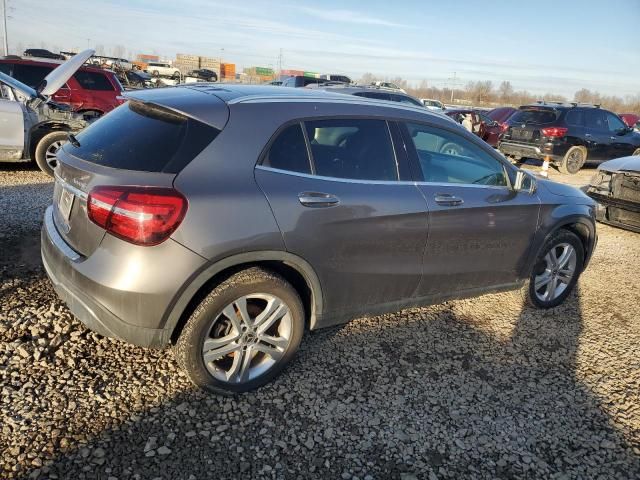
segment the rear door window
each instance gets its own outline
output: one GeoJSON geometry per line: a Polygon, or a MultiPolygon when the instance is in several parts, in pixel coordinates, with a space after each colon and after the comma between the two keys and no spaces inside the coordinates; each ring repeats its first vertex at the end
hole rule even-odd
{"type": "Polygon", "coordinates": [[[557,120],[558,114],[555,110],[551,109],[532,108],[530,109],[522,109],[516,112],[510,120],[515,123],[534,124],[546,124],[551,123],[557,120]]]}
{"type": "Polygon", "coordinates": [[[449,131],[421,124],[407,123],[408,134],[413,140],[420,168],[425,182],[496,186],[508,186],[504,165],[481,148],[457,134],[449,131]]]}
{"type": "Polygon", "coordinates": [[[114,91],[114,87],[109,80],[104,74],[96,72],[78,71],[73,75],[76,80],[84,89],[98,91],[114,91]]]}
{"type": "Polygon", "coordinates": [[[313,163],[317,175],[337,178],[378,181],[393,181],[398,180],[398,169],[388,126],[385,120],[357,119],[329,119],[304,122],[311,150],[313,163]]]}
{"type": "Polygon", "coordinates": [[[35,89],[53,69],[53,67],[35,65],[15,64],[13,71],[13,77],[19,81],[35,89]]]}
{"type": "Polygon", "coordinates": [[[0,72],[7,74],[7,75],[11,75],[11,64],[7,63],[0,63],[0,72]]]}
{"type": "Polygon", "coordinates": [[[297,123],[284,129],[277,137],[270,146],[269,150],[262,163],[263,166],[289,171],[303,173],[311,173],[309,158],[301,124],[297,123]]]}
{"type": "Polygon", "coordinates": [[[608,130],[607,120],[604,112],[598,109],[592,109],[584,112],[585,118],[585,127],[596,130],[608,130]]]}
{"type": "Polygon", "coordinates": [[[573,126],[584,126],[584,112],[581,110],[570,110],[566,116],[566,124],[573,126]]]}
{"type": "Polygon", "coordinates": [[[141,171],[177,173],[215,139],[219,131],[212,127],[162,108],[134,101],[130,101],[102,117],[76,136],[81,146],[77,147],[67,143],[63,148],[70,154],[85,161],[113,168],[141,171]]]}

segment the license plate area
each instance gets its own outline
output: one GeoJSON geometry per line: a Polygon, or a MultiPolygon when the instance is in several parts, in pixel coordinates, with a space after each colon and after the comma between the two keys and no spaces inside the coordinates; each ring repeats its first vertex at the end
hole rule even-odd
{"type": "Polygon", "coordinates": [[[61,187],[60,195],[58,201],[58,210],[62,219],[68,224],[75,199],[75,195],[66,189],[61,187]]]}
{"type": "Polygon", "coordinates": [[[512,127],[512,137],[515,139],[525,140],[529,140],[533,138],[533,132],[532,130],[520,129],[513,129],[512,127]]]}

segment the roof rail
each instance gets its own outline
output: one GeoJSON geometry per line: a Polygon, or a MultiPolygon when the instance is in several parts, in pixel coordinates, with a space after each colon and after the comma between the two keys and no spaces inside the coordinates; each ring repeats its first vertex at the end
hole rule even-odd
{"type": "Polygon", "coordinates": [[[577,106],[587,107],[600,108],[601,104],[593,104],[586,102],[571,102],[572,107],[579,107],[577,106]]]}

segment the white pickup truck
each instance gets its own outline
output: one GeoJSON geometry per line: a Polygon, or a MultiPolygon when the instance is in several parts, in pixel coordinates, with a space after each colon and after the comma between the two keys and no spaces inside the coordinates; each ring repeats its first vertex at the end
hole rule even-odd
{"type": "Polygon", "coordinates": [[[156,77],[167,77],[179,79],[181,75],[180,70],[169,63],[159,62],[149,62],[145,71],[156,77]]]}

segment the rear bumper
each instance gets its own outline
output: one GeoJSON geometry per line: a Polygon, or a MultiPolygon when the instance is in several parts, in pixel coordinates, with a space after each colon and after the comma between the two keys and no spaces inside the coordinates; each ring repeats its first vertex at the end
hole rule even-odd
{"type": "Polygon", "coordinates": [[[518,143],[517,142],[503,141],[498,144],[499,151],[508,156],[512,156],[520,158],[533,158],[543,160],[547,156],[549,156],[552,162],[559,162],[563,157],[565,152],[560,151],[560,147],[552,144],[546,144],[542,146],[538,145],[518,143]]]}
{"type": "MultiPolygon", "coordinates": [[[[53,209],[50,205],[46,212],[41,233],[41,254],[44,267],[57,293],[77,318],[90,329],[105,336],[116,338],[144,347],[161,347],[169,343],[172,332],[163,327],[163,319],[175,296],[189,276],[180,277],[184,265],[173,268],[174,257],[171,261],[171,267],[167,268],[169,262],[159,265],[144,261],[144,251],[134,251],[134,255],[117,255],[112,249],[99,247],[90,257],[83,257],[72,249],[58,233],[53,220],[53,209]],[[131,262],[139,262],[142,266],[131,270],[131,262]],[[158,279],[158,266],[163,270],[164,278],[158,279]],[[170,278],[180,278],[174,286],[170,278]],[[144,278],[135,278],[141,276],[139,272],[144,273],[144,278]],[[113,275],[114,270],[118,270],[118,276],[113,275]],[[178,275],[167,274],[168,270],[178,275]]],[[[199,268],[205,261],[169,239],[164,245],[170,254],[185,250],[179,256],[191,257],[186,268],[199,268]]],[[[135,249],[144,247],[130,246],[135,249]]]]}

